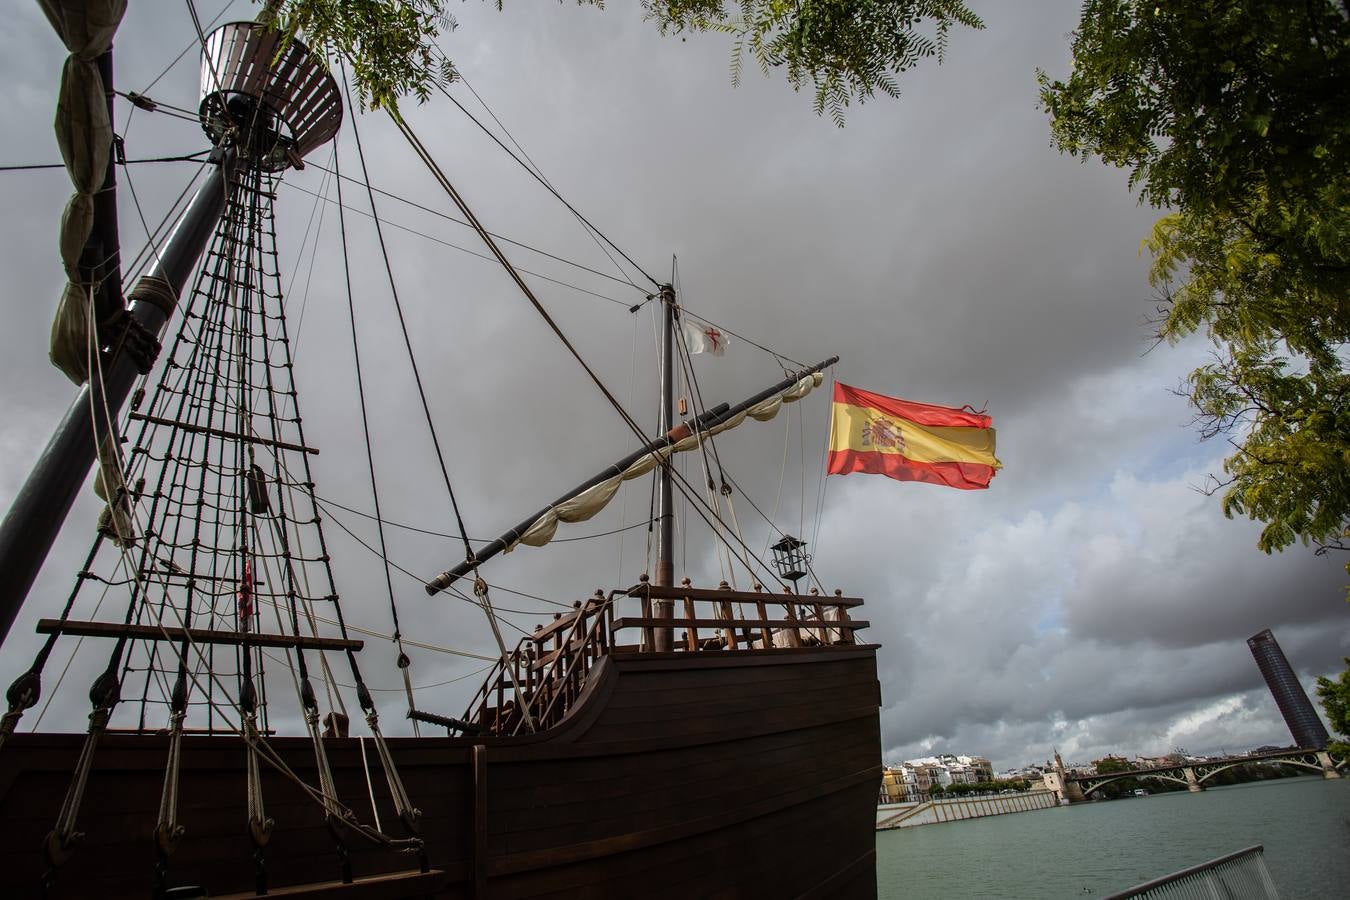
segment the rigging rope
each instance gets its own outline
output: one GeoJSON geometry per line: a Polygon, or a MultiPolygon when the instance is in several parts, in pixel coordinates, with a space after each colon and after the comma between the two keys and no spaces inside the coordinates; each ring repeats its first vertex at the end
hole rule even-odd
{"type": "Polygon", "coordinates": [[[690,310],[682,304],[681,309],[682,314],[686,315],[698,321],[718,329],[768,354],[776,359],[787,374],[789,367],[783,365],[784,361],[802,369],[807,365],[748,338],[741,334],[719,323],[713,321],[690,310]]]}
{"type": "MultiPolygon", "coordinates": [[[[164,77],[198,44],[198,40],[194,37],[169,65],[164,68],[145,88],[141,93],[147,93],[164,77]]],[[[205,27],[209,29],[214,27],[239,0],[227,0],[227,2],[205,27]]]]}
{"type": "MultiPolygon", "coordinates": [[[[394,304],[433,445],[463,544],[466,560],[473,560],[474,553],[467,536],[467,529],[452,485],[412,346],[405,318],[399,298],[373,192],[370,188],[370,180],[357,123],[353,117],[353,132],[378,238],[394,304]]],[[[488,593],[486,584],[477,575],[475,566],[474,592],[488,620],[501,654],[502,664],[506,667],[508,653],[488,593]]],[[[345,63],[341,63],[343,76],[343,89],[351,108],[351,96],[346,74],[345,63]]],[[[391,776],[390,786],[397,805],[402,787],[395,784],[396,778],[391,776]]],[[[405,676],[405,684],[412,685],[407,671],[406,655],[401,655],[399,662],[405,676]]],[[[513,680],[518,704],[524,705],[519,685],[513,680]]],[[[525,715],[533,731],[533,720],[526,708],[525,715]]],[[[409,690],[410,711],[415,709],[409,690]]],[[[388,754],[381,746],[382,757],[388,754]]],[[[383,541],[383,527],[379,532],[383,541]]],[[[392,602],[392,582],[390,586],[392,602]]]]}
{"type": "MultiPolygon", "coordinates": [[[[323,753],[321,746],[316,746],[316,761],[319,766],[320,772],[321,788],[319,793],[324,796],[324,805],[326,810],[330,816],[335,815],[343,814],[339,807],[335,805],[335,799],[332,788],[331,779],[331,773],[325,778],[326,762],[326,757],[323,753]]],[[[316,737],[317,727],[317,712],[314,706],[312,696],[312,692],[308,690],[308,685],[306,681],[300,684],[302,695],[302,703],[305,707],[307,723],[310,728],[312,738],[316,737]]],[[[287,577],[291,586],[287,596],[291,598],[289,604],[292,622],[292,629],[294,633],[299,634],[296,605],[295,600],[297,592],[294,589],[294,571],[288,571],[287,577]]],[[[278,533],[278,537],[284,549],[288,543],[285,531],[279,522],[286,520],[284,505],[279,505],[279,516],[280,520],[273,519],[273,524],[277,529],[278,533]]],[[[245,272],[258,271],[263,271],[261,264],[261,255],[263,252],[260,242],[250,241],[251,246],[256,249],[259,255],[259,265],[257,269],[253,269],[252,258],[250,257],[245,264],[245,272]]],[[[269,398],[269,404],[272,397],[276,396],[276,391],[275,387],[271,386],[271,373],[270,368],[265,368],[267,378],[268,388],[265,395],[269,398]]],[[[250,718],[245,709],[246,717],[243,723],[246,734],[246,739],[251,747],[255,746],[255,741],[249,739],[247,732],[252,731],[250,718]]],[[[277,412],[274,406],[269,406],[269,420],[272,424],[274,435],[276,437],[275,431],[277,422],[277,412]]],[[[355,662],[350,653],[349,656],[353,664],[353,674],[356,676],[359,694],[363,692],[363,685],[361,681],[359,672],[355,667],[355,662]]],[[[239,386],[242,390],[241,397],[247,397],[248,388],[246,375],[239,380],[239,386]]],[[[342,620],[340,606],[335,606],[338,616],[338,625],[345,635],[345,626],[342,620]]],[[[297,652],[297,659],[300,664],[302,673],[302,679],[304,676],[304,662],[303,653],[297,652]]],[[[266,336],[265,325],[265,319],[263,319],[264,323],[264,330],[261,337],[265,345],[270,339],[266,336]]],[[[328,680],[332,681],[331,671],[327,670],[325,658],[325,672],[328,680]]],[[[257,801],[261,799],[260,795],[255,795],[251,794],[251,801],[257,801]]],[[[254,202],[253,213],[257,213],[256,193],[253,198],[254,202]]],[[[387,773],[393,781],[397,779],[396,773],[387,773]]],[[[296,427],[299,428],[299,418],[297,414],[294,420],[296,427]]],[[[240,407],[240,415],[247,414],[246,408],[240,407]]],[[[213,667],[210,671],[213,679],[216,678],[216,673],[213,667]]],[[[302,570],[303,577],[307,580],[308,575],[307,571],[302,570]]],[[[372,722],[372,729],[378,736],[378,731],[376,731],[375,723],[372,722]]],[[[245,279],[246,283],[251,285],[252,282],[251,277],[245,279]]],[[[279,613],[279,604],[274,604],[274,609],[279,613]]],[[[326,563],[327,555],[325,550],[322,558],[326,563]]],[[[265,568],[267,565],[267,561],[265,556],[262,561],[265,568]]],[[[171,607],[175,615],[178,615],[176,607],[171,607]]],[[[244,684],[246,689],[249,683],[245,680],[244,684]]],[[[255,803],[251,802],[251,806],[257,808],[255,803]]],[[[273,248],[272,255],[275,256],[275,248],[273,248]]],[[[363,696],[363,705],[368,705],[365,701],[363,696]]],[[[280,317],[284,322],[284,313],[280,317]]],[[[306,471],[306,479],[309,477],[308,471],[306,471]]],[[[135,575],[139,580],[139,571],[135,575]]],[[[398,803],[397,794],[395,790],[396,798],[396,803],[398,803]]],[[[184,400],[187,396],[186,392],[183,396],[184,400]]],[[[244,492],[241,492],[240,497],[244,496],[244,492]]],[[[278,496],[279,504],[282,498],[278,496]]],[[[311,630],[313,630],[313,624],[311,621],[311,630]]],[[[286,345],[282,340],[282,347],[286,345]]],[[[293,398],[293,391],[289,393],[293,398]]],[[[289,368],[289,359],[286,366],[289,368]]],[[[303,443],[303,435],[300,442],[303,443]]],[[[306,611],[312,613],[312,609],[306,611]]],[[[256,760],[252,760],[254,761],[256,770],[256,760]]],[[[323,534],[320,529],[320,536],[323,534]]],[[[377,735],[377,742],[380,740],[377,735]]],[[[283,558],[287,558],[283,553],[283,558]]],[[[257,737],[255,733],[252,737],[257,737]]],[[[240,432],[244,431],[241,427],[240,432]]],[[[241,364],[243,358],[241,355],[241,364]]],[[[289,561],[287,566],[289,570],[289,561]]],[[[258,221],[255,217],[254,221],[258,221]]],[[[244,308],[248,308],[246,304],[244,308]]],[[[317,518],[313,521],[317,522],[317,518]]],[[[190,608],[186,611],[190,612],[190,608]]]]}
{"type": "MultiPolygon", "coordinates": [[[[416,690],[423,690],[450,685],[482,674],[499,662],[497,657],[480,657],[474,659],[487,660],[486,664],[461,675],[442,681],[414,686],[416,690]]],[[[367,686],[367,690],[373,693],[402,693],[406,689],[401,685],[396,687],[375,687],[367,686]]],[[[334,679],[333,686],[339,688],[354,689],[356,685],[347,683],[334,679]]],[[[276,662],[284,662],[266,650],[261,650],[262,654],[276,662]]]]}
{"type": "MultiPolygon", "coordinates": [[[[542,169],[534,161],[461,72],[457,72],[459,79],[493,120],[533,169],[546,186],[552,189],[552,185],[543,174],[542,169]]],[[[584,231],[621,274],[623,282],[644,293],[644,289],[635,283],[602,242],[602,238],[578,215],[578,222],[582,223],[584,231]]]]}
{"type": "Polygon", "coordinates": [[[536,168],[526,164],[457,100],[444,86],[438,83],[436,88],[518,164],[547,190],[587,228],[612,248],[650,282],[655,287],[660,288],[660,283],[586,218],[549,183],[536,168]]]}
{"type": "MultiPolygon", "coordinates": [[[[384,224],[394,229],[418,236],[432,242],[483,260],[495,262],[495,258],[491,256],[434,236],[405,225],[386,219],[384,224]]],[[[631,305],[625,301],[522,267],[520,271],[535,277],[608,302],[629,309],[631,305]]],[[[509,243],[524,247],[540,254],[592,272],[583,266],[517,242],[504,239],[509,243]]],[[[318,197],[317,193],[287,182],[283,182],[284,186],[311,196],[318,197]]],[[[371,219],[370,213],[349,206],[346,210],[371,219]]],[[[336,203],[333,199],[323,198],[326,203],[336,203]]],[[[387,194],[388,192],[372,189],[377,193],[387,194]]],[[[460,221],[446,216],[450,221],[460,221]]]]}
{"type": "MultiPolygon", "coordinates": [[[[286,302],[289,307],[291,293],[295,285],[312,230],[314,235],[304,287],[301,295],[300,308],[292,341],[293,347],[292,352],[297,358],[304,332],[303,328],[320,240],[328,206],[327,192],[333,180],[326,172],[319,185],[319,191],[314,194],[315,198],[293,269],[287,284],[283,288],[283,296],[287,298],[286,302]],[[317,228],[314,226],[317,214],[317,228]]],[[[335,160],[336,156],[336,140],[330,155],[330,160],[335,160]]]]}
{"type": "MultiPolygon", "coordinates": [[[[536,310],[631,430],[646,443],[648,440],[640,427],[581,355],[494,240],[472,211],[425,146],[395,107],[386,107],[386,112],[427,169],[469,222],[527,299],[536,310]]],[[[687,481],[669,461],[663,461],[662,465],[667,465],[674,481],[680,486],[681,493],[693,504],[700,517],[715,531],[711,518],[696,504],[703,504],[716,517],[716,512],[688,485],[687,481]]],[[[761,563],[762,567],[772,576],[771,580],[782,582],[774,573],[761,563]]]]}
{"type": "MultiPolygon", "coordinates": [[[[366,458],[375,513],[381,558],[384,562],[383,569],[393,627],[393,635],[400,654],[400,662],[407,656],[402,644],[402,637],[388,557],[387,545],[381,512],[380,499],[374,460],[365,390],[364,376],[361,362],[354,299],[352,290],[346,226],[341,201],[342,191],[340,174],[337,183],[339,221],[342,245],[343,269],[351,332],[351,337],[366,458]]],[[[409,709],[415,709],[415,701],[410,691],[408,698],[409,709]]],[[[340,171],[338,159],[335,151],[334,160],[335,171],[340,171]]]]}
{"type": "Polygon", "coordinates": [[[525,296],[550,328],[581,366],[605,398],[632,430],[646,443],[647,439],[640,428],[578,351],[521,276],[519,271],[504,254],[491,235],[479,221],[417,136],[396,109],[387,108],[388,114],[428,170],[470,223],[525,296]]]}
{"type": "MultiPolygon", "coordinates": [[[[629,388],[628,405],[632,408],[637,376],[638,318],[633,315],[632,320],[633,335],[631,343],[629,388]]],[[[618,550],[618,558],[616,570],[616,583],[621,583],[623,577],[624,537],[621,533],[617,540],[618,550]]],[[[623,491],[620,499],[619,522],[624,522],[626,518],[626,503],[628,495],[628,491],[623,491]]],[[[631,449],[633,438],[630,435],[627,446],[631,449]]],[[[619,533],[627,529],[620,527],[619,533]]]]}
{"type": "MultiPolygon", "coordinates": [[[[366,186],[391,293],[432,442],[464,546],[466,558],[472,558],[473,552],[467,537],[467,532],[450,479],[424,387],[413,351],[405,317],[400,303],[389,257],[375,203],[374,194],[370,189],[370,181],[356,119],[360,117],[352,116],[352,125],[364,182],[366,186]]],[[[344,63],[342,67],[344,92],[351,108],[351,96],[344,63]]]]}
{"type": "Polygon", "coordinates": [[[501,651],[501,663],[503,676],[510,671],[513,692],[518,706],[531,733],[536,730],[536,724],[516,675],[515,667],[509,665],[509,654],[505,646],[497,621],[497,616],[491,606],[488,583],[478,575],[475,568],[473,590],[487,616],[497,643],[501,651]]]}
{"type": "MultiPolygon", "coordinates": [[[[338,821],[366,837],[389,846],[420,847],[420,841],[396,841],[355,821],[349,812],[337,802],[332,790],[331,778],[320,780],[328,782],[317,791],[303,782],[275,753],[252,725],[251,718],[239,703],[231,704],[247,714],[241,721],[244,740],[250,751],[250,779],[257,790],[250,793],[250,810],[255,821],[262,818],[260,784],[257,769],[258,758],[264,758],[309,795],[319,801],[338,821]]],[[[80,763],[77,768],[48,846],[56,862],[69,846],[69,838],[72,834],[79,802],[82,797],[95,744],[105,725],[107,714],[116,702],[118,687],[115,679],[108,678],[111,668],[95,683],[95,699],[96,715],[92,720],[80,763]]],[[[189,622],[184,615],[190,615],[192,608],[189,603],[181,613],[175,604],[161,604],[160,612],[168,611],[177,619],[185,637],[185,648],[195,653],[202,667],[185,674],[200,689],[198,679],[203,669],[209,678],[220,690],[222,695],[228,697],[229,692],[221,681],[218,669],[208,663],[205,655],[187,630],[189,622]]],[[[142,561],[141,565],[133,565],[129,546],[119,547],[118,566],[128,569],[135,584],[132,597],[148,597],[147,590],[143,582],[143,575],[155,570],[155,566],[147,566],[150,542],[146,539],[141,553],[142,561]]],[[[114,458],[109,468],[116,477],[116,487],[108,492],[110,502],[116,504],[126,499],[145,496],[138,491],[134,496],[127,486],[127,478],[120,461],[114,458]]],[[[176,801],[176,785],[167,781],[161,799],[162,821],[172,826],[173,816],[168,814],[176,801]]],[[[191,390],[182,391],[179,395],[180,408],[203,382],[199,380],[191,390]]],[[[185,440],[195,440],[196,431],[189,429],[177,429],[185,440]]],[[[213,713],[219,705],[210,692],[203,692],[213,713]]],[[[237,258],[231,253],[217,253],[217,263],[223,265],[226,257],[237,258]]],[[[233,247],[238,245],[228,239],[227,231],[221,231],[223,243],[233,247]]],[[[193,357],[204,348],[204,343],[195,343],[192,350],[193,357]]],[[[150,605],[143,603],[139,605],[139,612],[154,612],[150,605]]],[[[295,607],[293,601],[291,605],[293,626],[298,634],[298,624],[295,620],[295,607]]],[[[158,625],[165,639],[170,639],[162,619],[158,625]]],[[[156,489],[152,508],[160,503],[161,491],[156,489]]],[[[186,326],[179,331],[179,341],[192,330],[186,326]]],[[[96,538],[91,557],[96,554],[102,536],[96,538]]],[[[241,379],[237,384],[247,393],[247,379],[241,379]]],[[[111,416],[104,399],[104,416],[111,422],[111,416]]],[[[229,728],[235,727],[222,712],[222,719],[229,728]]],[[[201,415],[201,406],[212,406],[212,401],[199,405],[195,413],[201,415]]],[[[96,356],[91,362],[95,368],[101,364],[96,356]]],[[[322,754],[321,742],[316,742],[316,752],[322,754]]],[[[161,381],[167,383],[170,371],[166,371],[161,381]]],[[[149,537],[149,529],[140,527],[139,531],[149,537]]],[[[176,697],[176,705],[181,711],[183,702],[176,697]]],[[[120,650],[115,650],[112,659],[114,665],[120,650]]],[[[203,279],[209,274],[209,266],[203,269],[203,279]]],[[[223,328],[215,330],[216,335],[223,336],[224,332],[223,328]]],[[[223,340],[216,340],[218,350],[223,347],[223,340]]],[[[112,522],[113,529],[121,529],[120,523],[112,522]]],[[[293,582],[288,596],[295,597],[293,582]]],[[[124,637],[117,642],[119,648],[126,642],[124,637]]],[[[196,522],[199,529],[202,520],[198,515],[196,522]]],[[[148,454],[141,453],[141,465],[148,454]]],[[[165,577],[173,572],[169,569],[164,569],[165,577]]],[[[321,756],[318,761],[322,770],[324,761],[321,756]]],[[[200,542],[194,539],[193,544],[195,557],[195,548],[200,542]]],[[[223,309],[233,304],[217,304],[223,309]]],[[[312,703],[308,703],[307,713],[313,709],[312,703]]],[[[244,266],[247,271],[251,266],[251,261],[244,266]]],[[[201,470],[205,476],[206,467],[202,465],[201,470]]],[[[339,627],[341,627],[340,608],[339,606],[339,627]]],[[[142,425],[142,436],[146,426],[142,425]]],[[[264,344],[268,340],[264,334],[264,344]]],[[[191,567],[188,572],[196,572],[191,567]]],[[[267,565],[265,557],[262,564],[267,565]]],[[[125,538],[125,532],[119,534],[125,538]]]]}
{"type": "MultiPolygon", "coordinates": [[[[564,333],[470,209],[421,141],[395,108],[386,108],[387,112],[416,154],[443,189],[473,226],[525,296],[572,355],[632,431],[645,443],[649,442],[639,426],[609,390],[564,333]]],[[[708,506],[704,500],[694,492],[675,466],[665,459],[661,464],[667,466],[685,498],[708,506]]],[[[712,521],[704,511],[694,506],[700,517],[715,531],[712,521]]],[[[772,575],[772,579],[780,581],[768,568],[763,568],[772,575]]]]}
{"type": "MultiPolygon", "coordinates": [[[[491,232],[494,238],[580,270],[628,287],[634,287],[645,295],[646,291],[629,280],[621,278],[523,242],[495,232],[491,232]]],[[[469,222],[387,190],[370,186],[375,193],[431,215],[465,227],[473,228],[469,222]]],[[[331,171],[313,162],[308,162],[307,167],[333,174],[331,171]]],[[[346,176],[341,176],[354,183],[360,184],[359,180],[346,176]]],[[[288,184],[292,188],[304,190],[295,185],[288,184]]],[[[624,303],[615,299],[615,303],[624,303]]]]}
{"type": "MultiPolygon", "coordinates": [[[[824,511],[825,498],[829,480],[827,471],[828,457],[831,435],[832,414],[826,419],[827,423],[824,432],[821,461],[819,468],[820,476],[818,489],[816,493],[815,519],[813,529],[812,542],[819,552],[818,542],[824,511]]],[[[832,365],[830,375],[830,387],[828,395],[833,399],[836,376],[835,369],[832,365]]]]}
{"type": "MultiPolygon", "coordinates": [[[[714,530],[718,539],[715,546],[722,581],[735,580],[730,561],[732,557],[730,543],[722,537],[721,529],[725,524],[722,519],[719,493],[713,479],[709,456],[709,449],[715,439],[699,430],[695,435],[704,477],[704,482],[708,503],[714,514],[714,530]]],[[[686,336],[681,326],[674,329],[676,356],[680,365],[679,373],[690,394],[695,416],[700,417],[707,412],[696,378],[686,336]]],[[[678,284],[678,261],[672,256],[672,280],[678,284]]],[[[727,486],[724,475],[721,479],[721,486],[727,486]]],[[[678,318],[678,305],[673,314],[678,318]]],[[[721,468],[719,459],[717,466],[720,475],[721,468]]]]}
{"type": "MultiPolygon", "coordinates": [[[[125,166],[152,163],[175,162],[200,162],[211,150],[203,150],[188,154],[162,157],[135,159],[122,159],[117,161],[117,165],[125,166]]],[[[34,171],[66,168],[65,163],[52,163],[50,164],[20,164],[0,165],[0,172],[34,171]]]]}
{"type": "MultiPolygon", "coordinates": [[[[611,536],[646,526],[648,523],[644,521],[592,534],[550,539],[550,543],[591,540],[611,536]]],[[[429,536],[456,539],[460,538],[459,534],[434,530],[386,519],[381,520],[383,525],[429,536]]],[[[321,506],[337,508],[370,520],[376,520],[376,516],[368,512],[353,508],[324,497],[315,495],[321,506]]],[[[487,542],[487,538],[471,537],[472,541],[487,542]]]]}
{"type": "Polygon", "coordinates": [[[804,525],[806,501],[806,464],[805,431],[804,426],[805,414],[802,410],[797,418],[799,437],[799,465],[800,483],[799,506],[799,527],[796,534],[803,537],[805,530],[804,525]]]}
{"type": "MultiPolygon", "coordinates": [[[[378,711],[366,687],[353,651],[348,647],[345,653],[355,682],[358,702],[363,711],[383,767],[390,790],[391,798],[400,819],[410,831],[415,831],[421,813],[411,803],[386,745],[379,723],[378,711]]],[[[339,631],[343,638],[347,638],[347,630],[341,606],[336,600],[336,591],[332,590],[333,579],[323,531],[319,524],[317,505],[310,492],[311,507],[322,554],[323,565],[334,601],[334,613],[337,619],[339,631]]],[[[305,690],[306,716],[311,732],[317,735],[318,727],[317,707],[314,702],[308,680],[304,679],[301,684],[305,690]]],[[[268,420],[272,427],[274,443],[278,441],[276,409],[271,405],[276,392],[272,384],[270,367],[263,367],[267,379],[269,410],[268,420]]],[[[293,380],[290,395],[296,412],[294,424],[301,446],[305,443],[297,404],[295,404],[293,380]]],[[[386,568],[386,577],[389,589],[391,611],[394,618],[395,634],[401,635],[398,629],[397,611],[392,592],[392,581],[386,568]]],[[[319,760],[321,781],[328,766],[326,753],[321,742],[316,746],[316,756],[319,760]]],[[[312,491],[313,479],[306,454],[301,453],[307,491],[312,491]]],[[[292,370],[293,362],[288,341],[280,340],[288,373],[292,370]]],[[[338,850],[345,872],[348,871],[349,862],[344,846],[339,841],[338,850]]],[[[303,650],[297,646],[296,657],[301,669],[301,675],[305,675],[303,650]]],[[[276,259],[275,232],[268,228],[267,233],[273,243],[270,250],[272,258],[276,259]]],[[[370,464],[372,468],[372,488],[378,509],[378,491],[374,479],[372,455],[370,464]]],[[[280,454],[276,454],[276,480],[281,482],[280,454]]],[[[285,313],[283,308],[277,315],[284,333],[285,313]]],[[[292,603],[292,614],[293,626],[298,637],[298,624],[295,620],[294,600],[292,603]]],[[[284,522],[284,510],[281,506],[281,491],[278,495],[279,516],[284,522]]],[[[265,317],[263,317],[262,336],[265,344],[267,340],[265,317]]],[[[327,670],[326,657],[320,652],[322,667],[327,670]]],[[[356,345],[355,329],[353,328],[354,352],[360,353],[356,345]]],[[[283,547],[287,546],[284,536],[284,529],[280,529],[283,547]]],[[[400,646],[400,661],[407,658],[400,646]]],[[[271,274],[277,280],[279,289],[279,271],[271,274]]],[[[291,569],[289,555],[286,560],[287,570],[291,569]]],[[[391,291],[393,287],[392,271],[390,271],[391,291]]],[[[343,810],[341,814],[350,815],[350,811],[343,810]]],[[[262,249],[259,244],[258,250],[261,258],[262,249]]],[[[363,395],[363,421],[364,425],[364,399],[363,395]]],[[[394,293],[395,301],[397,307],[397,294],[394,293]]],[[[358,141],[358,153],[362,149],[358,141]]],[[[331,771],[327,775],[331,782],[331,771]]],[[[340,812],[334,808],[334,814],[340,812]]],[[[332,793],[336,796],[335,788],[332,793]]]]}

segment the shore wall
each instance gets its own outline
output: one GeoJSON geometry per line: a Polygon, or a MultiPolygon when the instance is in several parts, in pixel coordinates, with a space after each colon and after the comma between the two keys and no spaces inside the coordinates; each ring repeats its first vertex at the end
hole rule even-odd
{"type": "Polygon", "coordinates": [[[1023,793],[970,798],[947,798],[917,803],[884,804],[877,808],[876,829],[881,830],[909,827],[1051,808],[1057,805],[1053,792],[1035,789],[1023,793]]]}

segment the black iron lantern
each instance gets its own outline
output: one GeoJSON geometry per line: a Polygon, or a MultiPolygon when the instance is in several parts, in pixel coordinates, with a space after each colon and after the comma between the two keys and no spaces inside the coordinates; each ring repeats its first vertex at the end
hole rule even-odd
{"type": "Polygon", "coordinates": [[[807,574],[807,568],[810,558],[803,550],[807,543],[789,535],[784,535],[780,541],[772,545],[775,566],[781,578],[792,581],[796,592],[796,583],[807,574]]]}

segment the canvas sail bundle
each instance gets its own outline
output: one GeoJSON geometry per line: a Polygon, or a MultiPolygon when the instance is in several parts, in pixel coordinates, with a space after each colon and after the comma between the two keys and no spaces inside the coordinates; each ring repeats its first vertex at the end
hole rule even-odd
{"type": "Polygon", "coordinates": [[[554,505],[542,515],[507,548],[508,552],[519,544],[542,546],[552,541],[560,522],[572,523],[588,520],[602,510],[614,497],[622,483],[649,473],[674,454],[697,448],[703,441],[740,425],[747,417],[762,421],[774,419],[784,404],[794,402],[804,397],[823,382],[823,373],[816,371],[805,375],[788,388],[709,428],[701,429],[663,448],[641,457],[621,472],[582,491],[565,501],[554,505]]]}
{"type": "Polygon", "coordinates": [[[80,258],[94,226],[94,196],[104,184],[113,138],[106,89],[95,60],[111,47],[114,35],[128,6],[126,0],[41,0],[42,9],[69,52],[62,71],[55,125],[58,146],[75,190],[62,214],[59,247],[68,282],[62,294],[52,328],[50,350],[52,363],[78,385],[88,378],[90,304],[94,287],[80,271],[80,258]]]}

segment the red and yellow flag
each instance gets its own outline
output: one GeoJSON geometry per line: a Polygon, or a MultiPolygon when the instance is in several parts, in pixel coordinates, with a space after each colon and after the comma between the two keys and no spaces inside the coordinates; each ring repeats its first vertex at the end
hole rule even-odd
{"type": "Polygon", "coordinates": [[[989,416],[966,409],[956,409],[893,398],[837,383],[834,392],[827,474],[867,473],[884,475],[901,480],[914,480],[964,489],[986,489],[1001,464],[995,455],[995,431],[989,416]]]}

